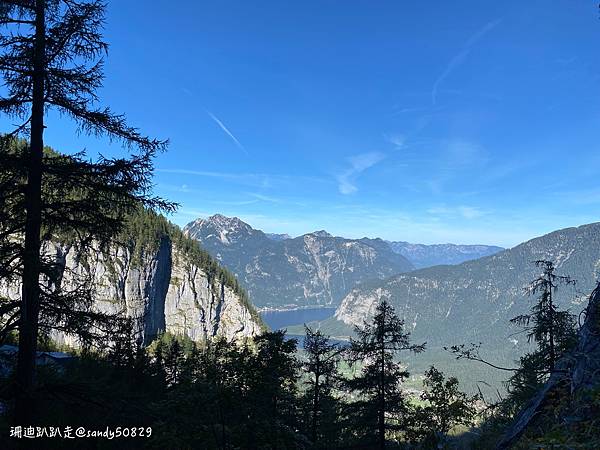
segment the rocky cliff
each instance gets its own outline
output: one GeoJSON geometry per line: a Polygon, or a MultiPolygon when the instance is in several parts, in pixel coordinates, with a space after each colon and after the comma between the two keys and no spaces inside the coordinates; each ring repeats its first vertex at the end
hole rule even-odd
{"type": "MultiPolygon", "coordinates": [[[[93,290],[94,308],[101,312],[121,313],[135,320],[137,334],[147,344],[161,331],[184,334],[197,341],[216,336],[224,336],[229,340],[255,335],[261,331],[262,321],[231,274],[217,265],[196,243],[182,236],[180,231],[160,216],[143,213],[142,218],[134,218],[140,227],[128,226],[121,243],[82,252],[76,245],[53,242],[45,245],[45,253],[54,259],[60,274],[58,278],[62,289],[70,289],[83,280],[88,280],[93,290]]],[[[3,288],[12,297],[18,296],[19,289],[16,285],[3,288]]],[[[56,340],[74,344],[71,338],[55,334],[56,340]]]]}

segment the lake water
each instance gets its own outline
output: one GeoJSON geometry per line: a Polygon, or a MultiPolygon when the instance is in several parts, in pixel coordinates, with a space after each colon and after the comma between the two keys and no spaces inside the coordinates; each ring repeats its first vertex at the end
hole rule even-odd
{"type": "Polygon", "coordinates": [[[299,325],[313,321],[321,321],[333,316],[336,308],[312,308],[308,309],[302,309],[282,311],[267,311],[260,313],[265,323],[273,330],[284,328],[294,325],[299,325]]]}

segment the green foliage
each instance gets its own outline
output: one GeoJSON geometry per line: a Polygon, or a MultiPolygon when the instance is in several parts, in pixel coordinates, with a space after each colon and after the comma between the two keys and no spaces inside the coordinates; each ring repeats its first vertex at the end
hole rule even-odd
{"type": "Polygon", "coordinates": [[[172,383],[167,396],[156,405],[156,413],[160,418],[161,425],[157,433],[158,438],[152,443],[155,448],[255,448],[275,449],[301,448],[306,439],[297,431],[296,398],[297,364],[294,355],[297,346],[295,340],[285,340],[283,332],[268,332],[256,337],[253,342],[239,346],[221,339],[207,343],[204,348],[195,350],[179,361],[179,371],[182,375],[172,383]]]}
{"type": "MultiPolygon", "coordinates": [[[[254,448],[279,450],[296,449],[371,448],[373,440],[364,440],[365,435],[377,435],[378,423],[364,414],[372,396],[371,391],[355,396],[340,379],[338,366],[343,356],[350,361],[352,353],[345,353],[320,333],[307,329],[307,350],[302,361],[297,358],[296,340],[286,338],[284,331],[266,332],[244,342],[229,342],[222,338],[198,344],[185,335],[161,334],[145,349],[135,341],[133,321],[125,321],[115,334],[112,341],[103,352],[83,351],[65,366],[45,366],[41,368],[39,401],[33,415],[33,426],[83,426],[89,429],[123,426],[152,427],[152,438],[134,441],[138,447],[157,449],[170,448],[237,449],[254,448]],[[359,402],[364,408],[355,408],[359,402]]],[[[440,372],[431,372],[428,394],[424,394],[425,407],[430,404],[441,430],[449,420],[452,424],[465,423],[469,419],[457,417],[461,413],[470,417],[470,409],[457,406],[463,399],[453,378],[446,380],[440,372]],[[446,394],[450,397],[446,401],[438,398],[446,394]]],[[[399,411],[414,412],[394,385],[385,386],[387,448],[395,448],[401,444],[392,445],[392,438],[401,439],[408,429],[408,422],[392,414],[399,411]]],[[[131,439],[73,441],[73,448],[130,448],[131,439]]],[[[11,405],[10,378],[0,378],[0,403],[11,405]]],[[[9,410],[7,415],[0,414],[0,440],[7,439],[9,410]]],[[[421,426],[418,436],[429,437],[430,424],[413,421],[411,430],[421,426]]],[[[404,338],[395,339],[388,330],[387,345],[407,347],[404,338]]],[[[39,449],[54,448],[54,441],[35,441],[39,449]]],[[[385,319],[382,324],[395,324],[394,320],[385,319]]],[[[371,372],[360,371],[359,378],[371,372]]]]}
{"type": "Polygon", "coordinates": [[[359,440],[371,443],[377,442],[380,449],[385,447],[386,433],[391,430],[401,430],[405,427],[409,409],[405,396],[400,389],[401,382],[410,375],[394,358],[397,352],[406,350],[418,353],[424,350],[425,344],[417,345],[410,343],[410,333],[404,332],[404,323],[396,314],[393,307],[384,299],[377,307],[372,321],[356,328],[357,338],[351,340],[350,351],[350,361],[362,363],[361,373],[346,382],[350,391],[358,394],[358,398],[348,405],[349,428],[353,430],[359,440]]]}
{"type": "Polygon", "coordinates": [[[457,426],[467,427],[472,425],[476,412],[475,404],[480,399],[479,395],[470,396],[460,391],[458,380],[454,377],[445,378],[444,374],[432,366],[425,374],[424,385],[424,390],[421,395],[422,405],[417,405],[413,413],[413,422],[409,434],[415,440],[421,441],[426,448],[443,448],[448,442],[448,433],[457,426]]]}

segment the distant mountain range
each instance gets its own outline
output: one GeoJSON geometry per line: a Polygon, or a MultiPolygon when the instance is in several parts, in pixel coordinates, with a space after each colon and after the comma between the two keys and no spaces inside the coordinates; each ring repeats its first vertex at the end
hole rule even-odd
{"type": "Polygon", "coordinates": [[[183,230],[187,235],[200,241],[206,250],[234,273],[240,282],[248,291],[253,302],[257,307],[279,309],[318,306],[337,306],[348,292],[360,283],[374,279],[382,279],[396,274],[413,270],[414,266],[402,255],[393,251],[388,243],[380,239],[361,239],[357,240],[335,237],[324,231],[318,231],[294,238],[286,238],[280,235],[267,235],[237,218],[215,215],[205,219],[199,219],[188,224],[183,230]]]}
{"type": "MultiPolygon", "coordinates": [[[[435,244],[430,245],[422,244],[415,244],[403,241],[385,241],[393,251],[400,254],[408,259],[413,265],[417,269],[429,267],[437,265],[452,265],[494,254],[505,249],[497,246],[479,245],[435,244]]],[[[279,241],[293,238],[288,234],[265,233],[268,238],[279,241]]]]}
{"type": "Polygon", "coordinates": [[[266,236],[271,239],[276,241],[280,241],[288,239],[292,239],[292,237],[288,234],[267,233],[265,233],[265,234],[266,236]]]}
{"type": "Polygon", "coordinates": [[[440,265],[455,265],[467,261],[489,256],[504,250],[502,247],[481,245],[434,244],[434,245],[415,244],[399,241],[401,242],[388,242],[392,250],[406,257],[417,269],[440,265]]]}

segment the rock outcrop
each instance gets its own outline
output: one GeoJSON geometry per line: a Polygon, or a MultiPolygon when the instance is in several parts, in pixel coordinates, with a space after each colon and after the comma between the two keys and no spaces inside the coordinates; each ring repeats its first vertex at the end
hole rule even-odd
{"type": "MultiPolygon", "coordinates": [[[[73,289],[82,280],[86,280],[92,290],[94,302],[93,309],[107,313],[120,313],[134,320],[136,334],[144,343],[148,343],[161,331],[184,334],[197,341],[217,336],[223,336],[230,340],[252,336],[261,332],[262,321],[233,277],[222,269],[206,254],[203,258],[194,258],[188,246],[198,246],[194,241],[187,242],[187,247],[179,245],[187,239],[180,235],[175,240],[170,233],[157,231],[157,239],[150,245],[140,246],[112,245],[83,252],[72,244],[49,243],[44,246],[45,254],[56,262],[56,267],[59,272],[57,282],[65,290],[73,289]]],[[[0,292],[12,298],[19,298],[20,285],[0,286],[0,292]]],[[[76,346],[75,338],[55,333],[54,340],[76,346]]],[[[169,224],[171,229],[181,233],[177,228],[169,224]]]]}

